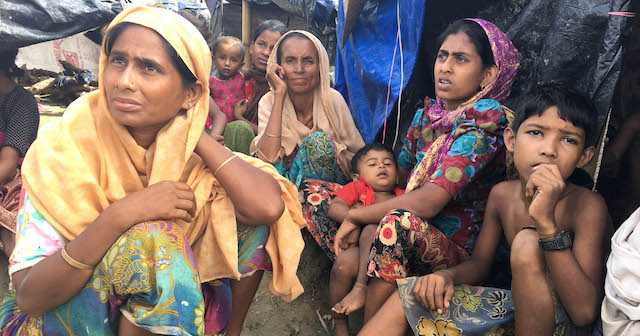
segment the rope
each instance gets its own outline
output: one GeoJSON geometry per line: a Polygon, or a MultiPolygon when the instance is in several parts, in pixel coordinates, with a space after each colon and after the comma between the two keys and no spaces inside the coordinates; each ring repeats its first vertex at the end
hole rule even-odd
{"type": "Polygon", "coordinates": [[[396,35],[396,37],[394,51],[392,58],[392,62],[389,76],[388,87],[385,106],[385,119],[383,129],[383,134],[382,143],[384,144],[386,137],[387,122],[389,102],[391,87],[392,76],[395,62],[395,58],[398,45],[398,39],[396,35]]]}
{"type": "Polygon", "coordinates": [[[404,77],[404,72],[403,49],[401,37],[400,18],[399,11],[400,13],[399,3],[400,5],[400,0],[397,0],[397,20],[398,32],[397,34],[399,43],[400,51],[400,68],[401,76],[400,89],[398,97],[397,110],[397,118],[393,148],[396,146],[399,133],[400,120],[401,114],[401,106],[402,96],[404,77]]]}
{"type": "Polygon", "coordinates": [[[608,112],[606,121],[604,127],[604,133],[602,139],[602,143],[599,150],[598,157],[594,174],[594,183],[592,191],[596,191],[596,188],[600,172],[604,154],[604,150],[606,145],[605,141],[607,137],[608,130],[610,122],[610,118],[612,113],[612,108],[610,107],[608,112]]]}

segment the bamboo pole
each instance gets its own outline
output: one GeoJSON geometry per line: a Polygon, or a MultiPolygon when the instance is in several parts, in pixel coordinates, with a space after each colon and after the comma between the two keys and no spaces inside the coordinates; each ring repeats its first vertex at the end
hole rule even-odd
{"type": "Polygon", "coordinates": [[[251,40],[251,9],[248,0],[242,0],[242,40],[243,44],[247,47],[245,55],[245,65],[250,64],[249,47],[251,40]]]}

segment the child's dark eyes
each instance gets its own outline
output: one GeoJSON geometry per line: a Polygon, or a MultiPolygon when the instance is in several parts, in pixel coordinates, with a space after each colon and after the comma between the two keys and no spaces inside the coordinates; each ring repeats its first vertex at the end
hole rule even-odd
{"type": "Polygon", "coordinates": [[[572,138],[564,138],[564,142],[565,141],[570,144],[575,145],[579,144],[577,143],[579,142],[572,138]]]}
{"type": "Polygon", "coordinates": [[[533,136],[542,135],[542,132],[538,130],[530,130],[526,132],[526,134],[535,135],[533,136]]]}

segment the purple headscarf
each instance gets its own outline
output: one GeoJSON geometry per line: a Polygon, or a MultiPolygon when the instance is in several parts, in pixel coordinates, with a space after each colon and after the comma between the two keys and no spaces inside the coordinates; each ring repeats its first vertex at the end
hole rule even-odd
{"type": "MultiPolygon", "coordinates": [[[[495,25],[485,20],[479,19],[466,19],[478,23],[483,29],[487,35],[498,72],[495,79],[454,111],[446,111],[444,107],[444,101],[437,97],[435,103],[426,112],[432,122],[433,129],[444,132],[431,146],[420,163],[415,168],[408,182],[406,190],[411,191],[424,184],[441,162],[445,154],[452,145],[453,139],[449,134],[452,130],[455,122],[466,109],[483,99],[492,99],[502,103],[509,95],[520,64],[520,54],[508,37],[495,25]]],[[[509,109],[504,109],[507,114],[512,113],[509,109]]],[[[507,115],[507,119],[511,120],[513,115],[507,115]]]]}

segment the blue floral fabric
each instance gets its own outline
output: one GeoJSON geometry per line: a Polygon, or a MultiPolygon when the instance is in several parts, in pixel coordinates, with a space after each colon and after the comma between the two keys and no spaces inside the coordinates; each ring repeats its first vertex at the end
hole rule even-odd
{"type": "Polygon", "coordinates": [[[15,292],[11,289],[0,306],[1,335],[49,335],[108,336],[117,335],[120,318],[125,318],[137,325],[155,334],[168,335],[211,335],[225,332],[231,315],[231,294],[228,280],[201,284],[197,271],[195,261],[188,242],[179,226],[172,222],[154,221],[136,225],[119,238],[107,252],[81,291],[67,302],[38,317],[27,316],[17,305],[15,292]]]}
{"type": "MultiPolygon", "coordinates": [[[[471,252],[474,243],[483,219],[485,203],[491,188],[505,178],[505,155],[502,137],[507,121],[503,107],[495,100],[483,99],[464,111],[447,132],[453,139],[451,147],[446,149],[444,157],[428,181],[438,185],[447,191],[453,199],[439,214],[432,224],[457,244],[471,252]]],[[[400,166],[404,168],[414,168],[418,162],[422,161],[425,154],[441,132],[434,126],[443,115],[430,115],[426,110],[436,102],[427,98],[425,109],[418,109],[414,116],[398,160],[400,166]]]]}
{"type": "Polygon", "coordinates": [[[293,161],[288,165],[285,158],[273,166],[278,170],[278,172],[295,184],[299,190],[303,180],[310,179],[316,179],[329,182],[333,182],[344,185],[346,181],[345,177],[337,161],[336,147],[332,138],[328,133],[319,131],[313,133],[303,140],[293,161]]]}
{"type": "Polygon", "coordinates": [[[451,336],[461,335],[500,336],[515,335],[514,324],[514,305],[510,290],[486,287],[478,287],[466,285],[457,285],[452,299],[450,303],[450,308],[441,314],[433,313],[420,304],[415,297],[413,291],[418,277],[397,280],[398,288],[407,320],[415,335],[420,336],[444,335],[451,336]]]}

